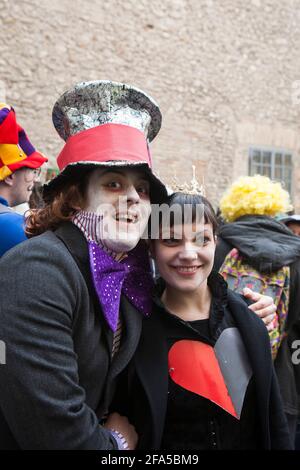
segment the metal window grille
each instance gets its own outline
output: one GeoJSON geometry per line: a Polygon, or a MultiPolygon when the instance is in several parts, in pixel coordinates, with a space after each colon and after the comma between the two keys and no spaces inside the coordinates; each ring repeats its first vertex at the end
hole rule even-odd
{"type": "Polygon", "coordinates": [[[258,174],[270,177],[273,180],[281,182],[286,190],[291,194],[292,190],[292,153],[285,150],[277,149],[253,148],[249,148],[249,175],[252,176],[258,174]]]}

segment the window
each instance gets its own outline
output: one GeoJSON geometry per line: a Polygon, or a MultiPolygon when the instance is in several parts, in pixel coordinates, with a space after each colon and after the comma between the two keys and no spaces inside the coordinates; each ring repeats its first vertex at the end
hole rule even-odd
{"type": "Polygon", "coordinates": [[[278,149],[250,148],[249,151],[249,172],[250,176],[257,174],[268,176],[273,180],[281,182],[286,190],[291,194],[292,186],[292,154],[289,152],[284,150],[278,149]]]}

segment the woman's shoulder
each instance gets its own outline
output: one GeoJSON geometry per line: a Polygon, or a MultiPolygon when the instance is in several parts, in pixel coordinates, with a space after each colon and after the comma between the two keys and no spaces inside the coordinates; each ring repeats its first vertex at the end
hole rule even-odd
{"type": "Polygon", "coordinates": [[[265,325],[261,319],[256,313],[249,309],[249,305],[247,301],[243,296],[243,295],[228,289],[228,308],[230,313],[238,327],[241,330],[249,332],[250,331],[254,334],[258,334],[260,335],[269,341],[268,331],[265,325]]]}

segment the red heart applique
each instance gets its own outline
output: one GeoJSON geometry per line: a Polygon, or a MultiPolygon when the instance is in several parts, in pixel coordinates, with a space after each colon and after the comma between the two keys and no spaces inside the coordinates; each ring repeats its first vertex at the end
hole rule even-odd
{"type": "Polygon", "coordinates": [[[173,345],[170,350],[168,355],[169,369],[170,376],[174,382],[185,389],[210,400],[235,417],[238,418],[228,391],[220,368],[213,347],[201,342],[190,340],[180,340],[173,345]]]}

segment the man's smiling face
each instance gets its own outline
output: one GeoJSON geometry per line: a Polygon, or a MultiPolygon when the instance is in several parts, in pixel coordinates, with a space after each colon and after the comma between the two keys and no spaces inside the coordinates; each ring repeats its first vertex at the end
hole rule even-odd
{"type": "Polygon", "coordinates": [[[146,228],[151,210],[150,197],[150,186],[144,172],[138,169],[118,168],[111,168],[107,167],[97,169],[92,172],[89,179],[86,194],[86,202],[84,210],[94,212],[103,217],[99,227],[100,233],[100,238],[104,241],[106,246],[114,252],[129,251],[135,247],[141,238],[146,228]]]}

